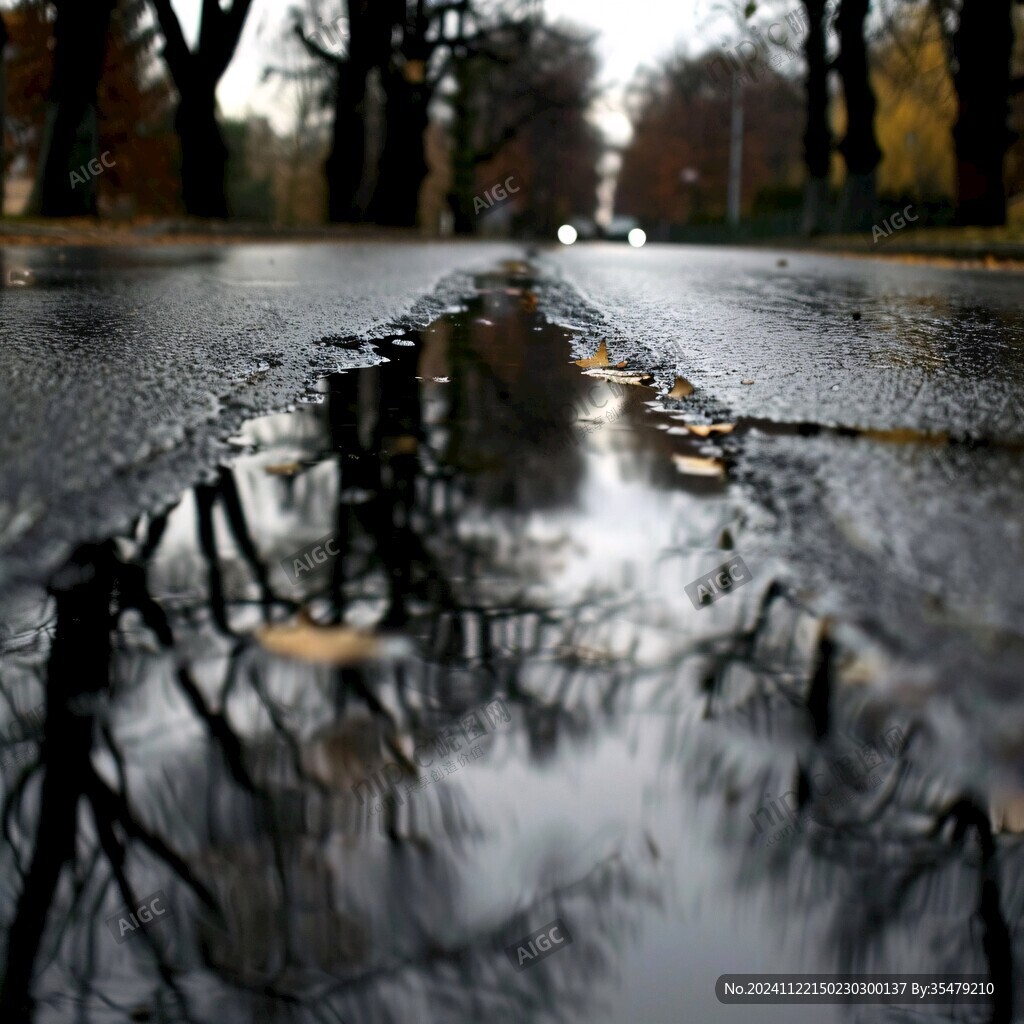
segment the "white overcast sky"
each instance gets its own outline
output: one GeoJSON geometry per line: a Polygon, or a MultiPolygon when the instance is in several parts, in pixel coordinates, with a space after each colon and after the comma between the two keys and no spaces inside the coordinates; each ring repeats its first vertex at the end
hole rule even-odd
{"type": "MultiPolygon", "coordinates": [[[[714,42],[711,31],[717,0],[543,0],[550,19],[567,19],[597,31],[602,84],[611,86],[608,96],[594,115],[612,142],[624,142],[629,130],[621,106],[621,92],[641,64],[653,64],[680,45],[693,52],[714,42]]],[[[232,117],[253,113],[269,115],[279,129],[285,127],[287,115],[280,100],[280,85],[260,82],[263,69],[279,48],[278,41],[285,25],[290,0],[254,0],[242,42],[220,85],[218,96],[223,111],[232,117]]],[[[173,0],[188,39],[196,38],[201,0],[173,0]]]]}

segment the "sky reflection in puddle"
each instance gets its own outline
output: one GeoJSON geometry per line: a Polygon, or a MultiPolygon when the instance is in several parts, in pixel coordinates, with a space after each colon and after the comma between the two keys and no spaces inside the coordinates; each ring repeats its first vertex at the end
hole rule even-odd
{"type": "MultiPolygon", "coordinates": [[[[953,842],[934,816],[934,797],[901,748],[884,779],[849,773],[833,805],[810,780],[892,726],[904,726],[885,708],[833,691],[841,650],[828,628],[788,598],[722,477],[680,472],[680,459],[732,460],[721,439],[678,434],[682,406],[657,403],[654,390],[595,382],[569,361],[568,334],[536,314],[526,269],[482,281],[479,296],[417,335],[380,343],[381,364],[324,379],[322,404],[249,422],[239,438],[247,451],[161,518],[142,517],[133,536],[83,548],[44,598],[25,608],[0,667],[5,691],[30,708],[46,699],[45,780],[34,764],[3,768],[5,791],[18,805],[0,863],[9,970],[0,1019],[16,1019],[35,970],[36,1021],[126,1019],[165,1021],[523,1021],[835,1020],[839,1007],[721,1007],[714,982],[724,972],[987,971],[980,936],[1001,922],[975,895],[989,861],[984,842],[953,842]],[[511,970],[504,947],[559,917],[574,942],[522,974],[511,970]],[[698,611],[683,587],[740,553],[754,579],[698,611]],[[160,890],[171,918],[115,944],[103,921],[160,890]],[[271,653],[261,628],[290,621],[326,655],[315,660],[271,653]],[[508,713],[480,738],[459,732],[464,717],[497,701],[508,713]],[[73,892],[65,862],[74,839],[79,851],[73,892]],[[12,850],[33,869],[20,883],[12,850]]],[[[897,1020],[895,1007],[858,1007],[841,1019],[897,1020]]],[[[947,1019],[980,1020],[977,1007],[947,1019]]]]}

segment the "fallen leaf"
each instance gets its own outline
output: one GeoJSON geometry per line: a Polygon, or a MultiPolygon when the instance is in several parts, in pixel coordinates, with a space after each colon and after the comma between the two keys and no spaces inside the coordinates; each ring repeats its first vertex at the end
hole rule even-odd
{"type": "Polygon", "coordinates": [[[741,385],[751,385],[755,383],[756,382],[752,379],[745,379],[741,380],[741,385]]]}
{"type": "Polygon", "coordinates": [[[639,371],[630,371],[613,368],[595,369],[587,370],[584,375],[606,380],[620,384],[643,386],[653,383],[653,375],[639,371]]]}
{"type": "Polygon", "coordinates": [[[586,369],[596,367],[605,367],[609,365],[609,360],[607,350],[606,340],[602,340],[598,349],[593,357],[581,359],[576,361],[576,365],[586,369]]]}
{"type": "Polygon", "coordinates": [[[950,440],[946,432],[931,433],[910,428],[903,428],[881,429],[867,428],[858,431],[860,435],[874,441],[899,444],[919,444],[937,447],[947,445],[950,440]]]}
{"type": "Polygon", "coordinates": [[[723,477],[725,473],[725,466],[721,461],[713,458],[673,454],[673,460],[677,469],[681,472],[688,475],[706,477],[723,477]]]}
{"type": "Polygon", "coordinates": [[[381,640],[376,635],[344,625],[319,625],[300,613],[299,621],[289,624],[272,624],[256,629],[255,637],[263,648],[275,655],[310,662],[343,666],[356,665],[373,659],[381,653],[381,640]]]}
{"type": "Polygon", "coordinates": [[[709,437],[712,433],[725,434],[731,433],[735,429],[735,424],[727,423],[719,423],[706,425],[694,424],[688,424],[687,429],[690,433],[703,438],[709,437]]]}
{"type": "Polygon", "coordinates": [[[673,387],[668,394],[667,397],[675,399],[684,399],[693,393],[694,389],[693,385],[683,377],[676,377],[673,387]]]}
{"type": "Polygon", "coordinates": [[[293,476],[300,472],[302,468],[301,462],[288,462],[287,463],[273,464],[264,467],[264,471],[269,475],[284,476],[293,476]]]}

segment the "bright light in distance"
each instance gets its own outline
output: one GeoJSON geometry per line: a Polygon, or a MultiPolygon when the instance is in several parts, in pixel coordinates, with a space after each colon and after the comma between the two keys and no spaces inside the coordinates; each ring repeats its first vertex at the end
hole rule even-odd
{"type": "Polygon", "coordinates": [[[578,234],[576,229],[571,224],[564,224],[558,229],[557,236],[559,241],[565,245],[571,245],[577,240],[578,234]]]}
{"type": "Polygon", "coordinates": [[[632,247],[639,248],[643,246],[647,240],[646,232],[639,228],[634,228],[628,232],[627,240],[632,247]]]}

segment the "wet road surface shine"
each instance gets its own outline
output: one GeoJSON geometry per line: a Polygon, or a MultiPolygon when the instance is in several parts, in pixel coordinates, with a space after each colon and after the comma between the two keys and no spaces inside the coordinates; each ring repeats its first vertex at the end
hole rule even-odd
{"type": "MultiPolygon", "coordinates": [[[[1008,988],[1007,968],[989,952],[1022,911],[1012,793],[993,765],[973,773],[940,763],[919,703],[880,683],[900,667],[860,615],[843,616],[814,579],[798,577],[779,522],[790,512],[767,477],[774,460],[788,464],[776,483],[792,486],[792,467],[852,447],[843,464],[923,458],[919,440],[777,433],[741,420],[733,433],[696,437],[685,425],[713,422],[698,403],[587,375],[569,357],[570,334],[537,311],[530,268],[515,265],[480,281],[463,310],[378,345],[380,364],[327,376],[319,404],[246,423],[236,441],[245,452],[161,517],[142,516],[129,534],[87,548],[8,622],[0,678],[22,711],[46,703],[44,760],[2,769],[6,795],[16,794],[12,844],[35,869],[20,883],[10,845],[3,845],[4,921],[22,973],[8,976],[0,1016],[21,1013],[33,967],[37,1021],[122,1020],[187,1021],[661,1021],[755,1019],[715,1000],[715,979],[727,972],[976,972],[1008,988]],[[574,942],[520,974],[504,949],[559,918],[574,942]],[[104,921],[160,890],[172,917],[117,944],[104,921]],[[79,904],[58,884],[71,835],[81,847],[79,904]],[[693,604],[685,586],[709,574],[727,591],[705,608],[693,604]],[[997,862],[989,823],[970,810],[988,797],[1001,801],[997,862]],[[718,571],[738,555],[752,578],[733,590],[718,571]],[[40,815],[61,842],[38,845],[40,815]]],[[[897,1020],[897,1008],[756,1007],[757,1021],[897,1020]]],[[[947,1020],[990,1020],[987,1007],[958,1007],[947,1020]]],[[[862,550],[850,517],[844,558],[862,550]]]]}

